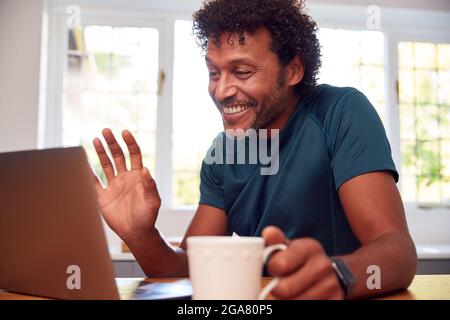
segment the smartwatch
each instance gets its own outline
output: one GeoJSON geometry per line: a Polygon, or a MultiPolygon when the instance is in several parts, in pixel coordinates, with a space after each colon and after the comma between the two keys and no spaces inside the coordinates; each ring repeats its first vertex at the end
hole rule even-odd
{"type": "Polygon", "coordinates": [[[356,282],[356,278],[355,277],[348,266],[345,262],[345,261],[339,258],[330,258],[332,266],[338,278],[340,284],[344,292],[344,295],[345,299],[348,299],[351,293],[356,282]]]}

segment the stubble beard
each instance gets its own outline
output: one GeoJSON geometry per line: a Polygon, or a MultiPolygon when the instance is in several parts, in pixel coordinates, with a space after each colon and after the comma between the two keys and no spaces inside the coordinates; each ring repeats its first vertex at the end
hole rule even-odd
{"type": "Polygon", "coordinates": [[[278,77],[276,86],[273,88],[271,90],[263,99],[260,106],[255,111],[250,127],[256,130],[263,129],[267,128],[271,122],[275,120],[284,112],[287,107],[287,91],[285,87],[286,79],[285,72],[284,68],[281,68],[278,77]]]}

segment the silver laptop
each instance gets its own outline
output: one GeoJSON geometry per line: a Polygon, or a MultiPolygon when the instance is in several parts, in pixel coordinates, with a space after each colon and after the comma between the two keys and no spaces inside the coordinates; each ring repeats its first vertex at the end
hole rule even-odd
{"type": "Polygon", "coordinates": [[[116,284],[115,275],[106,240],[89,167],[84,150],[80,147],[26,151],[0,154],[0,289],[20,293],[60,299],[117,299],[121,297],[142,299],[189,298],[192,289],[189,283],[152,284],[127,281],[124,287],[124,291],[121,296],[116,284]]]}

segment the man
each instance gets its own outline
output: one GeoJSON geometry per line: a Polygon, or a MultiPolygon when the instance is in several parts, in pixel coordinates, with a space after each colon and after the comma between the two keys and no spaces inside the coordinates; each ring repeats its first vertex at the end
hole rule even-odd
{"type": "Polygon", "coordinates": [[[303,2],[298,0],[215,0],[206,2],[194,15],[194,29],[200,44],[206,51],[205,61],[209,71],[209,92],[222,117],[225,129],[279,129],[279,171],[273,175],[260,175],[254,165],[232,164],[202,164],[199,206],[179,248],[174,248],[167,244],[155,226],[161,201],[155,182],[143,164],[139,147],[130,132],[124,131],[122,135],[130,153],[131,171],[126,168],[124,154],[109,129],[104,129],[103,134],[112,155],[117,174],[99,139],[93,141],[108,182],[105,189],[94,176],[102,213],[109,226],[125,241],[148,276],[187,276],[186,238],[193,235],[262,235],[268,245],[282,242],[288,244],[288,249],[274,254],[268,265],[268,273],[282,278],[272,294],[281,299],[329,299],[358,298],[408,287],[414,276],[416,267],[416,252],[407,228],[401,199],[395,184],[398,176],[390,154],[390,148],[381,122],[369,101],[355,89],[315,85],[320,61],[320,48],[316,36],[316,25],[303,11],[303,2]],[[373,266],[379,271],[380,285],[368,286],[367,281],[373,266]]]}

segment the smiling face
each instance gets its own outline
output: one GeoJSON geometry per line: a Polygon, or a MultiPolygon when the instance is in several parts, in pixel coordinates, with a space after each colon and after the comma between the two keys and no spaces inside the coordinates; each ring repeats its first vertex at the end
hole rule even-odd
{"type": "Polygon", "coordinates": [[[222,117],[225,129],[281,129],[295,107],[298,98],[294,92],[293,86],[299,82],[304,72],[298,58],[285,68],[280,66],[277,55],[270,48],[271,39],[269,31],[263,26],[252,33],[244,32],[245,42],[240,44],[238,34],[221,34],[216,44],[212,41],[208,41],[207,53],[205,58],[209,73],[209,92],[222,117]]]}

